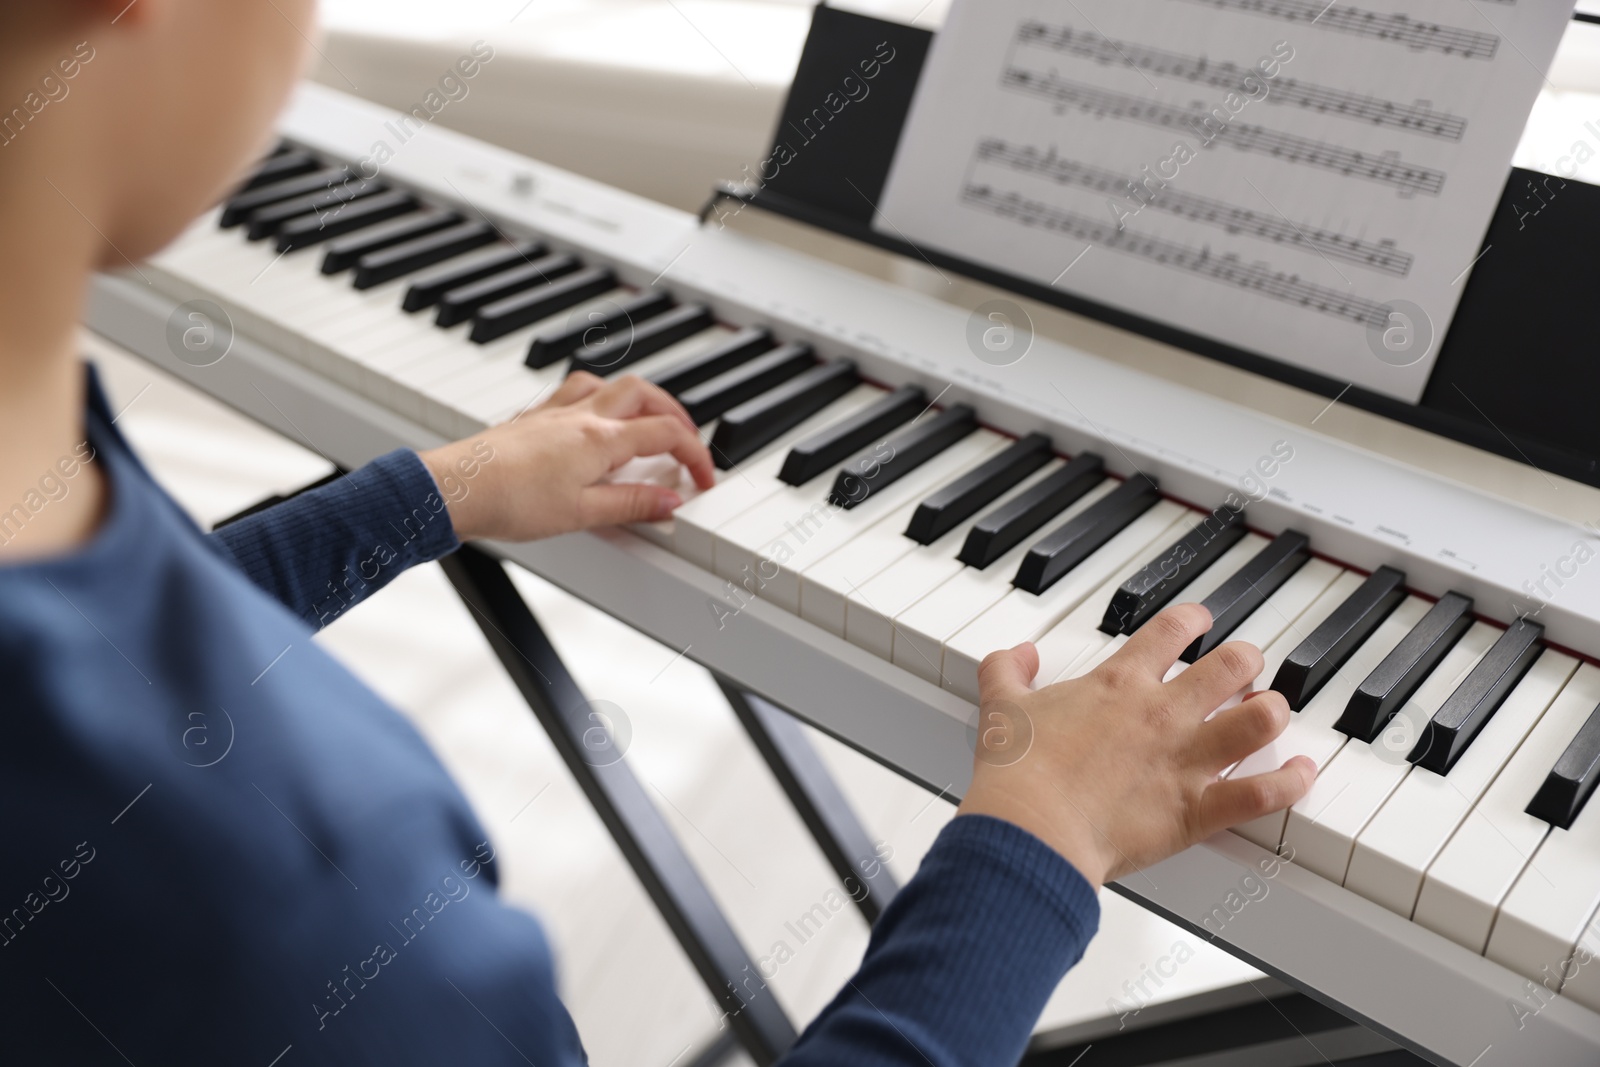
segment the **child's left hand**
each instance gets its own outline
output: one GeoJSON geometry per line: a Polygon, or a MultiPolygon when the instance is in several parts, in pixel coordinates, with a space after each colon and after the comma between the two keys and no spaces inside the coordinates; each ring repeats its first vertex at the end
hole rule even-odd
{"type": "Polygon", "coordinates": [[[632,375],[607,381],[581,370],[568,377],[546,402],[515,419],[467,439],[419,454],[446,500],[457,536],[464,540],[488,538],[510,541],[529,541],[600,526],[666,519],[681,502],[677,493],[657,485],[603,483],[605,476],[637,457],[670,454],[687,468],[698,488],[709,489],[715,484],[711,455],[682,406],[665,391],[632,375]]]}

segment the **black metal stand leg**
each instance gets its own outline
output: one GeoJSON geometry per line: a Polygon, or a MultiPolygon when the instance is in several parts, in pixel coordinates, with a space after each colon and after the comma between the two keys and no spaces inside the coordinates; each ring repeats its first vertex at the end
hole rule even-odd
{"type": "Polygon", "coordinates": [[[799,721],[765,699],[743,690],[717,675],[717,683],[850,896],[871,926],[898,891],[898,884],[878,854],[875,845],[807,737],[799,721]]]}
{"type": "Polygon", "coordinates": [[[441,562],[447,575],[472,612],[489,643],[552,741],[700,976],[723,1009],[740,1044],[758,1065],[770,1064],[797,1039],[795,1030],[658,810],[606,735],[599,740],[584,697],[498,560],[470,546],[441,562]]]}
{"type": "Polygon", "coordinates": [[[688,1060],[683,1063],[682,1067],[719,1067],[733,1057],[740,1049],[737,1039],[731,1031],[725,1031],[688,1060]]]}

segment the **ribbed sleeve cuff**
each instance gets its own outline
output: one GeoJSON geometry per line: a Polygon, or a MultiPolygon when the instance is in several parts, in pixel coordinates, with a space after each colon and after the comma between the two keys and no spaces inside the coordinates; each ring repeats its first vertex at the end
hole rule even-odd
{"type": "Polygon", "coordinates": [[[1008,926],[1027,941],[1037,934],[1046,944],[1059,941],[1067,957],[1061,968],[1063,972],[1075,963],[1098,928],[1100,912],[1096,891],[1072,864],[1037,837],[1014,824],[985,815],[959,815],[944,828],[922,866],[922,872],[963,881],[973,900],[1006,901],[1002,912],[1008,926]]]}
{"type": "Polygon", "coordinates": [[[370,520],[386,519],[391,531],[407,538],[408,554],[415,563],[432,562],[454,552],[461,544],[451,523],[446,503],[430,472],[414,450],[397,449],[373,461],[361,470],[363,484],[355,501],[360,512],[370,520]],[[424,512],[432,521],[417,522],[424,512]]]}

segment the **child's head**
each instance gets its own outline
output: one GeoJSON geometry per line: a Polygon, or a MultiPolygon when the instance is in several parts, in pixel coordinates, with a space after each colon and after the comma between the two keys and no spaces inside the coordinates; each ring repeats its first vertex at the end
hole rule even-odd
{"type": "Polygon", "coordinates": [[[313,21],[315,0],[0,0],[0,196],[9,208],[36,204],[52,215],[63,197],[104,236],[102,265],[119,266],[157,251],[237,180],[246,164],[269,144],[273,121],[296,77],[313,21]]]}

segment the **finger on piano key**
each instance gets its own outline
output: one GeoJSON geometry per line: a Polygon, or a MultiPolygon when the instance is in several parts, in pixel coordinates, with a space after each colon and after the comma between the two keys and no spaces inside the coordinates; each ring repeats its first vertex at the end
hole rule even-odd
{"type": "Polygon", "coordinates": [[[364,180],[353,180],[336,185],[328,190],[267,205],[251,212],[246,222],[246,235],[250,241],[260,241],[277,235],[284,226],[293,220],[305,217],[314,218],[318,216],[333,217],[346,205],[385,192],[387,187],[381,183],[364,180]]]}
{"type": "Polygon", "coordinates": [[[471,319],[481,307],[528,289],[543,285],[555,279],[582,269],[582,264],[576,257],[566,253],[551,253],[533,260],[518,264],[479,280],[446,292],[439,300],[435,321],[439,327],[448,327],[471,319]]]}
{"type": "MultiPolygon", "coordinates": [[[[810,346],[803,344],[786,344],[736,366],[724,373],[683,391],[678,397],[692,421],[699,426],[704,426],[742,404],[762,396],[791,380],[817,368],[816,358],[810,346]]],[[[844,373],[849,379],[855,376],[853,370],[832,372],[834,377],[844,373]]]]}
{"type": "MultiPolygon", "coordinates": [[[[1429,604],[1418,596],[1406,599],[1300,712],[1291,714],[1290,722],[1280,737],[1240,762],[1227,776],[1246,776],[1275,770],[1297,754],[1311,759],[1319,769],[1327,766],[1348,739],[1332,727],[1361,678],[1397,645],[1426,613],[1429,604]]],[[[1361,576],[1347,571],[1329,586],[1304,614],[1308,624],[1330,615],[1361,583],[1361,576]]],[[[1276,850],[1281,845],[1287,814],[1281,811],[1234,828],[1234,832],[1266,848],[1276,850]]],[[[1261,680],[1265,680],[1302,640],[1297,632],[1286,632],[1263,650],[1267,666],[1261,680]]],[[[1309,568],[1323,561],[1313,560],[1309,568]]]]}
{"type": "Polygon", "coordinates": [[[716,488],[688,501],[675,513],[674,552],[708,571],[713,571],[716,530],[787,487],[777,477],[789,449],[795,443],[866,408],[887,394],[877,386],[858,384],[849,392],[820,411],[811,415],[740,465],[726,471],[718,469],[719,483],[716,488]]]}
{"type": "MultiPolygon", "coordinates": [[[[860,627],[861,605],[875,604],[868,589],[885,571],[913,555],[929,555],[952,563],[964,532],[959,528],[931,546],[921,546],[903,532],[926,500],[910,499],[880,522],[804,574],[802,594],[803,617],[847,639],[850,613],[854,610],[860,627]]],[[[965,481],[973,471],[982,471],[1010,449],[1002,449],[946,484],[955,484],[965,481]]],[[[876,651],[886,660],[892,655],[892,638],[885,618],[884,635],[876,651]]],[[[931,497],[943,492],[937,488],[931,497]]]]}
{"type": "MultiPolygon", "coordinates": [[[[526,326],[542,321],[615,289],[618,283],[611,268],[595,267],[561,275],[547,282],[481,306],[475,313],[469,339],[476,344],[488,344],[526,326]]],[[[707,316],[700,329],[710,324],[707,316]]]]}
{"type": "Polygon", "coordinates": [[[231,229],[245,223],[253,212],[269,205],[325,191],[349,180],[353,176],[345,166],[333,166],[262,185],[236,195],[226,202],[220,214],[218,225],[223,229],[231,229]]]}
{"type": "Polygon", "coordinates": [[[1355,740],[1348,741],[1321,772],[1307,795],[1291,808],[1283,842],[1295,850],[1296,863],[1337,883],[1343,883],[1355,839],[1413,768],[1404,758],[1431,718],[1493,645],[1497,630],[1485,623],[1476,624],[1411,698],[1374,745],[1355,740]]]}
{"type": "Polygon", "coordinates": [[[1326,561],[1313,559],[1286,581],[1234,630],[1229,640],[1252,644],[1263,652],[1263,668],[1252,688],[1270,688],[1270,681],[1297,640],[1302,640],[1330,614],[1323,598],[1330,588],[1350,589],[1352,580],[1359,585],[1360,576],[1326,561]]]}
{"type": "Polygon", "coordinates": [[[888,439],[881,448],[848,464],[837,475],[828,499],[834,506],[852,510],[874,497],[978,429],[975,411],[967,404],[956,404],[930,417],[919,421],[888,439]]]}
{"type": "Polygon", "coordinates": [[[1277,588],[1291,577],[1311,558],[1308,539],[1298,531],[1284,530],[1254,559],[1204,601],[1213,618],[1213,627],[1185,651],[1181,658],[1186,662],[1192,663],[1229,639],[1242,620],[1251,615],[1277,588]]]}
{"type": "MultiPolygon", "coordinates": [[[[458,425],[476,429],[512,417],[534,400],[541,400],[565,379],[565,367],[553,366],[537,371],[529,369],[518,353],[497,345],[498,356],[480,369],[447,379],[434,389],[429,399],[435,406],[455,411],[458,425]]],[[[722,345],[733,332],[727,327],[715,326],[652,355],[637,365],[643,370],[664,371],[677,364],[699,357],[705,350],[722,345]]],[[[523,332],[514,337],[525,349],[531,339],[523,332]]],[[[534,333],[549,327],[547,323],[533,325],[534,333]]],[[[686,499],[698,490],[691,493],[680,492],[680,498],[686,499]]]]}
{"type": "MultiPolygon", "coordinates": [[[[475,283],[518,265],[543,257],[547,250],[542,241],[525,240],[503,244],[499,244],[470,253],[456,252],[449,261],[442,261],[436,266],[425,262],[419,268],[433,266],[412,279],[402,304],[402,311],[417,312],[437,305],[447,292],[475,283]]],[[[393,257],[401,254],[390,250],[389,256],[393,257]]],[[[419,239],[418,254],[424,251],[419,239]]]]}
{"type": "Polygon", "coordinates": [[[827,503],[825,485],[791,486],[718,530],[715,552],[716,573],[729,580],[741,583],[748,575],[760,575],[758,595],[794,613],[801,614],[801,579],[806,570],[909,500],[913,500],[1002,448],[1007,439],[991,431],[980,430],[945,450],[857,509],[847,510],[827,503]]]}
{"type": "MultiPolygon", "coordinates": [[[[962,567],[894,618],[892,662],[936,684],[944,685],[943,657],[946,644],[959,631],[991,609],[1015,590],[1010,579],[1031,546],[1025,540],[984,568],[965,564],[964,555],[972,540],[970,534],[956,560],[962,567]]],[[[1102,477],[1099,483],[1061,510],[1058,517],[1066,519],[1085,510],[1122,484],[1114,478],[1102,477]]],[[[1031,485],[1010,503],[989,514],[995,514],[1022,499],[1033,499],[1040,485],[1059,482],[1060,468],[1055,469],[1031,485]]],[[[1040,525],[1058,516],[1049,514],[1039,519],[1040,525]]]]}
{"type": "Polygon", "coordinates": [[[453,212],[429,208],[425,208],[412,214],[364,229],[360,232],[334,240],[325,252],[320,269],[323,274],[337,274],[355,267],[363,256],[424,237],[455,226],[461,222],[461,217],[453,212]]]}
{"type": "Polygon", "coordinates": [[[1058,527],[1034,545],[1024,559],[1013,582],[1018,588],[1035,595],[1041,595],[1161,499],[1159,488],[1154,480],[1136,473],[1096,505],[1058,527]]]}
{"type": "Polygon", "coordinates": [[[1364,642],[1405,598],[1405,574],[1387,565],[1378,569],[1284,661],[1270,687],[1285,696],[1292,711],[1299,711],[1359,645],[1364,642]]]}
{"type": "Polygon", "coordinates": [[[1018,440],[1002,453],[921,503],[908,524],[905,535],[920,545],[928,546],[947,535],[950,531],[972,519],[1054,458],[1050,439],[1042,433],[1032,433],[1018,440]]]}
{"type": "Polygon", "coordinates": [[[1019,547],[1024,548],[1014,568],[1007,562],[1007,578],[1012,577],[1031,547],[1026,541],[1057,516],[1074,519],[1088,508],[1072,506],[1086,494],[1109,483],[1111,488],[1097,495],[1095,503],[1122,484],[1105,480],[1103,459],[1097,454],[1086,452],[1078,455],[1046,479],[1034,483],[1027,492],[983,514],[971,529],[959,555],[960,562],[980,570],[988,568],[1019,547]]]}
{"type": "Polygon", "coordinates": [[[776,347],[777,343],[767,329],[760,327],[750,327],[739,331],[722,346],[705,353],[699,358],[672,370],[653,377],[652,382],[677,398],[687,390],[719,376],[776,347]]]}
{"type": "Polygon", "coordinates": [[[540,369],[554,364],[587,346],[603,340],[612,332],[632,321],[649,318],[663,313],[674,307],[675,301],[671,294],[663,290],[648,289],[625,296],[621,294],[609,304],[593,308],[581,315],[573,315],[564,328],[541,333],[530,346],[526,359],[527,367],[540,369]]]}
{"type": "Polygon", "coordinates": [[[1499,637],[1494,646],[1430,720],[1408,758],[1413,763],[1440,774],[1446,774],[1496,711],[1542,650],[1543,626],[1519,618],[1499,637]]]}
{"type": "MultiPolygon", "coordinates": [[[[544,391],[545,385],[556,386],[565,376],[565,368],[556,365],[538,370],[528,369],[522,356],[535,337],[547,331],[564,329],[568,316],[559,312],[486,345],[472,345],[467,352],[439,354],[428,361],[409,366],[396,373],[396,381],[412,388],[422,399],[428,424],[477,425],[507,407],[521,408],[544,391]],[[491,394],[497,389],[504,390],[507,398],[505,404],[491,394]]],[[[704,349],[721,343],[730,333],[725,327],[715,327],[654,355],[640,366],[663,368],[699,354],[704,349]]],[[[604,308],[614,302],[608,297],[598,297],[574,310],[573,314],[585,314],[585,308],[604,308]]]]}
{"type": "Polygon", "coordinates": [[[1453,835],[1425,875],[1412,920],[1480,954],[1484,952],[1500,906],[1551,828],[1549,824],[1524,811],[1542,780],[1600,701],[1600,668],[1586,664],[1581,666],[1453,835]]]}
{"type": "Polygon", "coordinates": [[[906,386],[889,393],[872,406],[799,443],[791,449],[779,477],[788,485],[798,487],[827,472],[851,456],[885,437],[896,428],[918,417],[929,409],[925,393],[918,387],[906,386]]]}
{"type": "MultiPolygon", "coordinates": [[[[356,261],[351,286],[357,290],[367,290],[435,266],[441,269],[414,279],[401,306],[404,312],[413,312],[434,304],[449,290],[465,284],[476,272],[463,257],[498,240],[499,234],[485,222],[458,222],[445,228],[362,253],[356,261]]],[[[537,258],[545,252],[540,242],[524,242],[510,247],[519,257],[537,258]]],[[[499,263],[506,257],[506,250],[500,250],[500,256],[482,260],[484,267],[491,262],[499,263]]]]}
{"type": "Polygon", "coordinates": [[[281,253],[318,244],[412,212],[418,206],[415,197],[405,191],[393,190],[361,199],[354,203],[341,205],[337,211],[324,214],[314,214],[291,220],[280,227],[277,233],[276,248],[281,253]]]}
{"type": "Polygon", "coordinates": [[[1558,760],[1528,806],[1527,813],[1543,819],[1556,827],[1568,829],[1589,800],[1600,777],[1600,708],[1597,708],[1558,760]]]}
{"type": "Polygon", "coordinates": [[[1413,771],[1357,838],[1344,884],[1351,890],[1409,919],[1416,905],[1425,872],[1575,672],[1579,661],[1558,651],[1546,650],[1462,759],[1445,776],[1413,771]]]}
{"type": "Polygon", "coordinates": [[[1448,593],[1433,605],[1411,633],[1362,681],[1335,727],[1348,735],[1370,742],[1456,643],[1472,624],[1472,599],[1456,593],[1448,593]]]}
{"type": "Polygon", "coordinates": [[[1119,582],[1140,565],[1153,543],[1177,534],[1190,512],[1171,501],[1160,500],[1110,539],[1094,553],[1038,595],[1018,587],[951,638],[945,648],[942,667],[947,687],[970,701],[978,698],[977,673],[979,664],[989,653],[1038,638],[1113,577],[1119,582]]]}
{"type": "Polygon", "coordinates": [[[842,360],[816,367],[721,414],[710,443],[714,463],[720,470],[732,469],[786,435],[796,426],[856,387],[860,379],[854,363],[842,360]]]}
{"type": "MultiPolygon", "coordinates": [[[[1210,572],[1217,560],[1232,550],[1247,535],[1243,512],[1220,506],[1199,521],[1175,543],[1118,589],[1106,609],[1099,628],[1107,636],[1129,636],[1151,617],[1169,604],[1180,591],[1189,591],[1197,575],[1210,572]]],[[[1257,538],[1258,549],[1266,544],[1265,539],[1257,538]]],[[[1212,585],[1207,588],[1206,596],[1217,587],[1212,585]]],[[[1183,602],[1201,599],[1186,596],[1183,602]]],[[[1235,571],[1247,561],[1240,559],[1235,571]]]]}
{"type": "MultiPolygon", "coordinates": [[[[1105,634],[1099,625],[1107,615],[1107,606],[1134,578],[1126,578],[1108,598],[1091,597],[1035,642],[1041,665],[1036,680],[1040,687],[1071,676],[1070,668],[1081,662],[1086,652],[1096,651],[1107,643],[1123,644],[1127,637],[1119,634],[1114,638],[1105,634]]],[[[1235,573],[1267,544],[1267,538],[1240,529],[1245,534],[1208,567],[1197,573],[1190,572],[1188,586],[1172,596],[1170,603],[1200,602],[1225,580],[1235,573]]],[[[1208,522],[1209,516],[1190,515],[1191,524],[1178,539],[1178,544],[1188,540],[1194,531],[1208,522]]],[[[1152,565],[1147,562],[1135,575],[1148,571],[1152,565]]],[[[1168,550],[1164,549],[1158,559],[1165,558],[1168,550]]]]}
{"type": "Polygon", "coordinates": [[[636,317],[608,332],[606,337],[591,342],[572,354],[569,371],[582,369],[606,378],[633,368],[637,364],[667,347],[712,327],[716,323],[709,308],[701,303],[679,306],[647,318],[636,317]]]}

